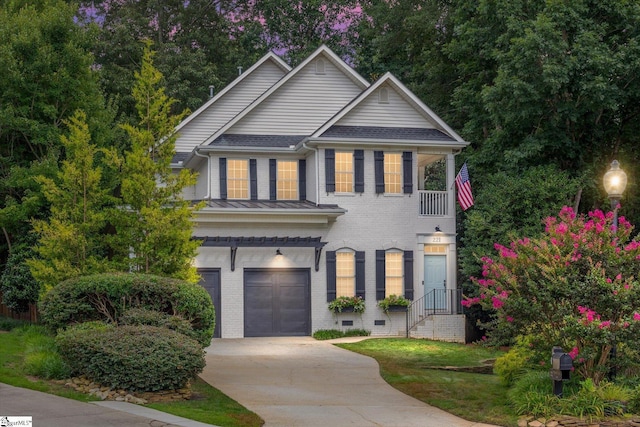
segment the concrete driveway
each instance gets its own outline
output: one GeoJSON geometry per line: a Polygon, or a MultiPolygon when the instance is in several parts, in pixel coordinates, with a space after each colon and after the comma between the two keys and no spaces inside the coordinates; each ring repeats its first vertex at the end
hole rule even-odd
{"type": "Polygon", "coordinates": [[[207,348],[206,366],[200,377],[263,418],[267,427],[303,426],[308,427],[319,426],[458,427],[487,427],[488,425],[467,421],[421,402],[398,391],[386,383],[379,375],[379,366],[375,360],[334,346],[332,341],[318,341],[310,337],[283,338],[214,339],[211,346],[207,348]]]}

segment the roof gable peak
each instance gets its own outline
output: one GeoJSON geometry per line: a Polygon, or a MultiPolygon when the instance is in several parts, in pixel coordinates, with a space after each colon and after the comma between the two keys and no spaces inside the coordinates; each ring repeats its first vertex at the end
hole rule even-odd
{"type": "Polygon", "coordinates": [[[197,117],[211,105],[217,101],[247,78],[267,62],[273,62],[278,68],[282,69],[284,74],[285,74],[291,71],[291,67],[281,58],[273,52],[268,52],[247,70],[239,74],[235,79],[207,101],[200,107],[179,123],[175,130],[178,131],[191,121],[197,117]]]}

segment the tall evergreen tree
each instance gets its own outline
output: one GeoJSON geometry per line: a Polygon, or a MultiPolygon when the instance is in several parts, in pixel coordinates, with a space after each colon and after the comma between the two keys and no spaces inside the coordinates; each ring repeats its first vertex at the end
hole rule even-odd
{"type": "Polygon", "coordinates": [[[45,289],[49,288],[66,279],[86,274],[108,270],[106,247],[102,236],[106,222],[106,207],[113,202],[110,188],[104,186],[102,168],[98,163],[98,157],[101,153],[111,159],[115,158],[115,154],[110,151],[98,149],[91,141],[85,113],[78,111],[67,123],[70,131],[69,136],[61,136],[66,157],[55,180],[41,175],[36,179],[42,186],[45,197],[50,204],[51,216],[47,219],[34,220],[33,224],[34,230],[39,238],[35,248],[36,257],[28,261],[33,276],[45,289]]]}
{"type": "Polygon", "coordinates": [[[122,125],[131,140],[131,149],[125,153],[122,170],[121,193],[122,206],[115,210],[114,220],[116,231],[112,244],[121,267],[129,270],[187,279],[195,279],[195,269],[190,265],[200,243],[191,239],[193,206],[181,196],[185,187],[196,184],[196,174],[184,168],[177,172],[172,171],[170,164],[175,152],[176,126],[187,111],[179,115],[171,115],[171,108],[175,100],[167,96],[162,85],[162,74],[153,65],[153,53],[148,43],[143,53],[141,71],[135,73],[136,82],[133,91],[139,121],[137,126],[122,125]]]}

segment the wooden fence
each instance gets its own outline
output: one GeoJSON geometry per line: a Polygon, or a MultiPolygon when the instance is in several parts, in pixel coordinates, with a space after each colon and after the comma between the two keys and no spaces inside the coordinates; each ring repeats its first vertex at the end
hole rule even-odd
{"type": "Polygon", "coordinates": [[[36,305],[32,304],[29,305],[29,311],[20,313],[12,310],[5,305],[2,300],[2,293],[0,293],[0,316],[2,316],[20,320],[28,321],[36,324],[38,317],[37,309],[36,305]]]}

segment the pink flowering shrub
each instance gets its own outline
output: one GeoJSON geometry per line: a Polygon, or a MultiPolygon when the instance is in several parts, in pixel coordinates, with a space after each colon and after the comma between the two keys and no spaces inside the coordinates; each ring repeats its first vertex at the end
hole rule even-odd
{"type": "MultiPolygon", "coordinates": [[[[463,306],[478,304],[495,313],[495,319],[490,325],[489,338],[527,336],[543,360],[548,359],[552,347],[559,344],[572,355],[577,374],[584,378],[591,378],[597,385],[610,369],[612,349],[616,346],[619,350],[640,348],[640,241],[630,239],[633,227],[623,216],[618,219],[619,227],[613,226],[613,213],[593,212],[578,217],[570,207],[564,207],[557,216],[545,219],[545,232],[540,239],[522,239],[512,242],[509,247],[496,244],[497,257],[483,257],[482,278],[470,278],[478,288],[479,296],[464,299],[463,306]]],[[[628,353],[637,357],[637,351],[628,353]]]]}

